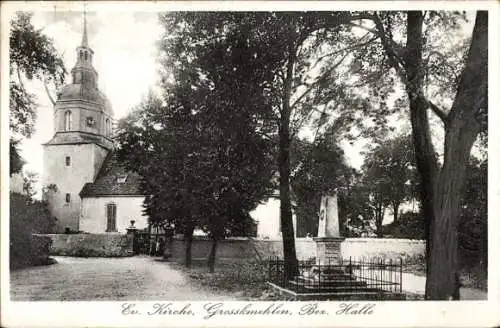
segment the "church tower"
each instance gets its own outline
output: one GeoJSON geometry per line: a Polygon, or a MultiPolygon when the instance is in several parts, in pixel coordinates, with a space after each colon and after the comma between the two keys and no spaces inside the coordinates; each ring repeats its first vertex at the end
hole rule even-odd
{"type": "Polygon", "coordinates": [[[44,166],[43,177],[44,197],[47,201],[52,215],[57,218],[57,232],[63,232],[67,230],[78,231],[81,202],[79,194],[85,184],[94,181],[106,156],[113,150],[112,129],[113,111],[107,98],[98,88],[98,74],[92,64],[94,52],[89,46],[88,42],[86,14],[84,12],[83,34],[81,43],[76,49],[76,63],[71,72],[71,83],[64,86],[57,95],[57,99],[54,109],[54,135],[51,140],[43,145],[44,151],[44,166]]]}

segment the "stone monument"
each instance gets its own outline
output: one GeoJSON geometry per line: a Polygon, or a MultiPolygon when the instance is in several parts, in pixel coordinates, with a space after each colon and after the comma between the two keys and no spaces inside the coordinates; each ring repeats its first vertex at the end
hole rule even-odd
{"type": "Polygon", "coordinates": [[[327,195],[322,197],[321,202],[318,229],[318,236],[314,239],[316,243],[316,260],[317,264],[338,264],[341,260],[341,242],[345,239],[340,236],[337,195],[327,195]]]}

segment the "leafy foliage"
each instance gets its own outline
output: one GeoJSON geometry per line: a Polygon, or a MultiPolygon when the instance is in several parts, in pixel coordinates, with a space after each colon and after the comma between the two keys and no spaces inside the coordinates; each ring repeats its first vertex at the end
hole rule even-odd
{"type": "Polygon", "coordinates": [[[402,238],[415,239],[420,240],[425,239],[424,226],[424,218],[420,212],[412,212],[410,211],[401,213],[399,219],[383,227],[384,235],[386,235],[395,238],[402,238]]]}
{"type": "MultiPolygon", "coordinates": [[[[267,101],[263,95],[264,88],[259,81],[259,73],[248,75],[254,68],[249,48],[244,42],[244,36],[237,33],[226,35],[237,44],[230,52],[217,44],[206,43],[203,47],[194,46],[200,41],[190,40],[206,32],[202,24],[198,25],[198,13],[172,13],[161,17],[167,32],[168,42],[161,42],[160,50],[164,63],[163,100],[150,96],[134,114],[121,123],[118,135],[122,155],[130,164],[131,168],[139,172],[144,178],[143,189],[148,196],[145,203],[146,212],[153,222],[169,222],[188,233],[195,226],[207,232],[216,240],[229,235],[247,235],[253,228],[253,221],[248,213],[271,193],[273,170],[270,152],[271,143],[265,134],[266,126],[260,117],[266,114],[267,101]],[[186,31],[177,24],[180,19],[186,20],[193,19],[190,26],[200,32],[186,31]],[[248,67],[244,70],[235,69],[227,61],[244,59],[248,67]]],[[[218,26],[216,21],[209,27],[214,29],[218,26]]]]}
{"type": "Polygon", "coordinates": [[[37,259],[37,255],[40,251],[37,244],[32,237],[32,233],[48,233],[52,232],[55,225],[55,219],[50,214],[45,203],[31,199],[31,197],[16,193],[10,193],[10,259],[11,267],[17,267],[27,265],[33,265],[37,259]]]}
{"type": "Polygon", "coordinates": [[[10,109],[9,124],[11,135],[10,143],[11,165],[11,174],[21,171],[23,163],[16,146],[23,137],[29,138],[33,135],[37,112],[36,96],[26,89],[25,80],[39,80],[59,86],[63,84],[66,72],[62,59],[54,47],[53,41],[39,31],[35,29],[31,22],[32,13],[18,12],[16,16],[11,22],[11,27],[9,41],[10,50],[9,54],[10,64],[9,71],[10,75],[9,92],[10,109]]]}
{"type": "Polygon", "coordinates": [[[322,140],[318,145],[304,140],[295,140],[292,144],[292,153],[298,157],[291,162],[294,169],[294,173],[292,177],[292,192],[296,203],[295,210],[297,217],[297,237],[304,237],[307,235],[316,236],[318,229],[317,227],[319,218],[318,214],[320,205],[321,197],[330,193],[339,193],[344,194],[346,189],[350,184],[352,179],[353,171],[346,163],[344,152],[339,146],[332,144],[327,140],[322,140]]]}
{"type": "Polygon", "coordinates": [[[487,160],[480,161],[474,157],[471,157],[466,174],[466,186],[462,198],[461,215],[458,228],[458,242],[461,265],[469,267],[479,264],[485,270],[487,270],[488,246],[488,235],[487,231],[488,223],[488,208],[487,204],[488,200],[488,176],[487,172],[488,162],[487,160]]]}
{"type": "Polygon", "coordinates": [[[400,135],[395,137],[385,139],[371,150],[367,155],[362,168],[363,172],[363,179],[362,183],[368,194],[368,205],[372,210],[378,236],[381,236],[384,213],[387,207],[392,207],[394,217],[394,221],[398,221],[398,211],[401,204],[415,196],[416,184],[416,169],[412,142],[409,135],[400,135]]]}

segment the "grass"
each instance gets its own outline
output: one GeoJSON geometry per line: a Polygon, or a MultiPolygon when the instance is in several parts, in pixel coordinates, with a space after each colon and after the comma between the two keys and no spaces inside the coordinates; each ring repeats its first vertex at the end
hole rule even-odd
{"type": "MultiPolygon", "coordinates": [[[[191,283],[218,293],[225,293],[239,299],[255,301],[278,300],[287,300],[266,284],[267,278],[267,263],[254,260],[218,259],[216,262],[216,268],[214,273],[209,272],[206,261],[198,260],[193,260],[191,268],[187,268],[183,265],[178,263],[171,263],[175,268],[184,272],[191,283]]],[[[475,266],[473,269],[461,269],[461,281],[463,287],[474,288],[486,291],[487,285],[486,273],[475,266]]],[[[403,268],[403,272],[410,273],[420,276],[426,276],[426,265],[423,258],[419,258],[407,259],[404,263],[403,268]]],[[[423,300],[423,295],[409,293],[406,300],[423,300]]]]}
{"type": "Polygon", "coordinates": [[[178,263],[171,263],[174,267],[186,273],[191,282],[203,288],[206,288],[218,293],[227,293],[234,297],[253,301],[276,300],[283,299],[279,294],[266,284],[267,280],[267,272],[268,268],[266,263],[255,260],[220,259],[216,261],[215,273],[210,273],[207,266],[206,261],[197,260],[193,260],[191,268],[187,268],[183,265],[178,263]]]}

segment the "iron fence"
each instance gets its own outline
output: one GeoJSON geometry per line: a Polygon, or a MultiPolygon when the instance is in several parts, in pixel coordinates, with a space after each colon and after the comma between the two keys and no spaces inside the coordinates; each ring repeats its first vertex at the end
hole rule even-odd
{"type": "Polygon", "coordinates": [[[352,258],[335,261],[319,261],[314,260],[298,262],[298,273],[288,278],[285,269],[285,261],[276,257],[269,258],[268,271],[269,281],[277,285],[293,291],[297,293],[344,293],[361,292],[370,293],[383,292],[402,293],[402,259],[394,260],[385,260],[380,258],[364,259],[357,260],[352,258]]]}

